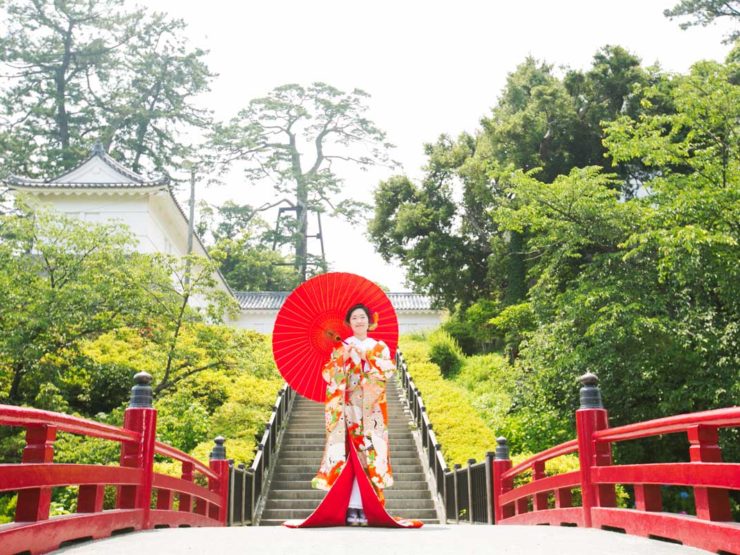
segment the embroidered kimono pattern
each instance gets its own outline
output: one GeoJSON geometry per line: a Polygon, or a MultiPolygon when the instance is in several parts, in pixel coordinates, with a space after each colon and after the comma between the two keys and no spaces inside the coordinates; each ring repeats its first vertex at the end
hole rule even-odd
{"type": "Polygon", "coordinates": [[[319,470],[312,482],[312,487],[328,491],[339,476],[347,461],[348,454],[346,450],[345,440],[347,433],[355,448],[362,466],[365,470],[380,500],[384,501],[383,488],[392,486],[393,480],[388,442],[386,389],[384,384],[396,368],[385,343],[368,338],[360,340],[353,336],[344,341],[349,345],[353,345],[365,355],[365,360],[355,351],[345,360],[344,348],[335,349],[321,374],[327,383],[325,409],[326,445],[319,470]]]}

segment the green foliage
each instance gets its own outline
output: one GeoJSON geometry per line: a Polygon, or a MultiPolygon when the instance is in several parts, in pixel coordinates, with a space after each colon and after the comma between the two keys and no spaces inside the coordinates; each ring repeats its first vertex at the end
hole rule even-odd
{"type": "Polygon", "coordinates": [[[280,243],[293,243],[296,273],[301,281],[305,280],[308,266],[307,237],[308,211],[320,213],[327,211],[354,221],[366,206],[349,198],[339,199],[344,184],[337,170],[343,161],[363,169],[379,164],[391,163],[386,152],[392,145],[386,142],[385,135],[365,114],[368,94],[358,89],[345,93],[325,83],[317,82],[305,87],[297,84],[287,84],[275,88],[267,96],[251,100],[248,106],[226,124],[216,124],[209,140],[224,168],[237,159],[243,163],[246,180],[253,183],[265,180],[272,185],[277,193],[291,195],[286,201],[294,210],[294,217],[280,233],[280,243]],[[314,153],[312,158],[306,152],[314,153]]]}
{"type": "Polygon", "coordinates": [[[17,494],[13,493],[0,493],[0,524],[3,524],[13,522],[17,501],[17,494]]]}
{"type": "Polygon", "coordinates": [[[88,155],[92,140],[101,139],[113,156],[138,172],[145,168],[151,170],[171,170],[194,151],[186,147],[181,137],[209,125],[208,112],[194,107],[193,97],[208,90],[213,77],[204,62],[206,51],[187,45],[184,21],[170,19],[163,14],[149,12],[142,8],[126,9],[122,0],[103,0],[93,3],[82,0],[59,2],[18,0],[0,3],[0,64],[6,77],[0,89],[0,103],[6,124],[0,135],[0,164],[9,171],[30,176],[49,177],[63,173],[88,155]]]}
{"type": "Polygon", "coordinates": [[[488,428],[497,436],[504,434],[512,406],[513,390],[515,384],[514,375],[502,356],[496,354],[478,355],[465,358],[461,370],[454,380],[456,384],[462,387],[468,392],[471,405],[477,412],[488,428]]]}
{"type": "Polygon", "coordinates": [[[273,241],[277,239],[271,227],[257,215],[262,211],[271,208],[272,204],[266,204],[258,208],[247,205],[238,205],[230,201],[215,209],[204,203],[201,207],[201,221],[198,225],[199,236],[205,237],[209,232],[214,244],[209,250],[210,255],[220,261],[220,271],[233,290],[247,291],[292,290],[299,283],[297,271],[286,264],[287,260],[283,254],[272,249],[273,241]]]}
{"type": "MultiPolygon", "coordinates": [[[[117,327],[129,324],[136,325],[150,318],[154,308],[147,293],[148,288],[164,287],[170,279],[146,257],[132,253],[133,237],[116,226],[94,225],[61,216],[53,216],[40,210],[33,216],[26,214],[2,216],[0,222],[0,367],[8,388],[0,392],[0,398],[10,403],[33,402],[42,383],[53,382],[58,391],[63,388],[55,365],[60,357],[75,356],[82,342],[117,327]]],[[[53,403],[54,391],[47,390],[39,401],[53,403]]]]}
{"type": "Polygon", "coordinates": [[[178,391],[159,400],[154,404],[157,411],[157,431],[158,439],[165,443],[176,446],[183,451],[188,452],[207,439],[211,431],[209,427],[209,415],[206,409],[202,404],[195,400],[185,391],[178,391]]]}
{"type": "MultiPolygon", "coordinates": [[[[672,8],[664,10],[664,15],[669,18],[673,19],[678,17],[683,18],[690,17],[679,25],[683,29],[687,29],[693,26],[706,26],[721,18],[726,18],[732,20],[736,25],[740,19],[740,3],[736,0],[682,0],[672,8]]],[[[736,28],[724,38],[723,42],[731,44],[740,38],[740,32],[736,28]]]]}
{"type": "Polygon", "coordinates": [[[534,313],[529,302],[525,302],[508,306],[501,311],[498,315],[488,321],[495,330],[500,330],[503,336],[506,351],[509,356],[509,360],[513,363],[518,356],[520,345],[524,338],[526,333],[534,330],[536,322],[534,313]]]}
{"type": "Polygon", "coordinates": [[[471,405],[471,398],[464,388],[443,378],[439,366],[429,361],[429,348],[425,342],[405,337],[401,337],[401,349],[408,364],[410,372],[421,393],[438,439],[442,446],[442,451],[449,467],[456,463],[464,464],[471,458],[482,460],[486,452],[496,449],[495,435],[471,405]]]}
{"type": "Polygon", "coordinates": [[[462,365],[462,352],[459,346],[449,333],[438,330],[429,336],[429,360],[440,368],[443,377],[448,378],[457,374],[462,365]]]}
{"type": "Polygon", "coordinates": [[[498,302],[485,298],[477,301],[466,308],[459,308],[443,323],[442,328],[452,336],[467,356],[475,353],[492,351],[501,344],[501,339],[490,324],[490,319],[500,311],[502,305],[498,302]]]}
{"type": "MultiPolygon", "coordinates": [[[[740,326],[740,267],[737,263],[740,213],[740,68],[736,51],[724,63],[699,62],[685,75],[666,75],[657,68],[641,68],[637,59],[618,47],[605,47],[595,56],[593,66],[586,72],[569,71],[561,83],[547,65],[528,59],[510,77],[498,103],[475,138],[465,135],[458,142],[442,141],[429,150],[429,173],[419,186],[401,175],[381,184],[371,235],[385,257],[398,259],[408,268],[411,282],[454,311],[444,328],[469,353],[504,349],[509,362],[467,357],[453,380],[441,379],[418,338],[405,346],[417,382],[434,383],[434,391],[458,385],[487,424],[508,438],[513,453],[537,452],[574,437],[573,411],[578,407],[578,376],[589,370],[598,374],[612,425],[733,405],[740,396],[740,326]],[[488,250],[464,250],[465,203],[454,202],[452,185],[475,198],[490,220],[483,228],[488,250]],[[489,272],[484,280],[465,272],[483,259],[489,272]]],[[[656,440],[642,440],[618,445],[614,455],[620,463],[683,460],[686,455],[686,443],[672,436],[656,440]]],[[[730,461],[738,457],[737,437],[727,434],[720,441],[730,461]]]]}
{"type": "MultiPolygon", "coordinates": [[[[383,259],[402,263],[408,279],[418,291],[431,295],[439,305],[462,313],[477,302],[488,301],[505,305],[524,302],[531,282],[525,278],[532,264],[528,223],[504,229],[491,215],[501,209],[525,202],[512,187],[512,176],[518,171],[548,184],[578,168],[603,166],[611,160],[603,143],[602,121],[611,121],[621,115],[635,116],[648,109],[640,103],[646,85],[666,81],[655,69],[641,68],[639,59],[619,46],[607,46],[597,51],[588,72],[569,70],[564,78],[558,78],[550,65],[529,57],[512,72],[491,114],[482,119],[482,128],[473,133],[462,133],[456,140],[443,135],[435,143],[426,145],[427,163],[422,180],[417,185],[403,174],[381,182],[375,192],[375,212],[367,231],[383,259]]],[[[646,173],[643,165],[636,160],[618,161],[614,169],[617,178],[609,186],[629,196],[635,195],[636,182],[646,173]]],[[[469,353],[476,340],[460,325],[458,338],[469,353]]],[[[481,349],[491,348],[498,338],[481,340],[481,349]]],[[[466,321],[464,316],[452,322],[466,321]]]]}
{"type": "MultiPolygon", "coordinates": [[[[518,203],[499,209],[494,216],[502,227],[520,231],[525,225],[530,233],[528,245],[537,261],[530,269],[531,288],[529,297],[537,328],[525,334],[515,369],[521,382],[509,426],[511,438],[535,451],[572,436],[571,412],[577,403],[574,379],[588,369],[598,374],[613,425],[730,405],[738,398],[737,369],[740,365],[737,320],[740,313],[737,264],[738,222],[738,163],[740,159],[737,130],[739,86],[732,84],[737,64],[697,63],[689,75],[675,77],[668,91],[675,114],[645,112],[636,119],[622,117],[606,126],[606,143],[615,162],[628,162],[637,157],[654,176],[649,183],[650,196],[624,202],[614,194],[609,178],[595,169],[575,170],[547,185],[522,174],[512,181],[518,203]]],[[[620,451],[624,461],[646,460],[649,450],[637,446],[620,451]]],[[[643,104],[649,109],[654,98],[663,98],[667,90],[658,84],[645,91],[643,104]]],[[[664,445],[674,458],[681,456],[684,446],[664,445]]]]}

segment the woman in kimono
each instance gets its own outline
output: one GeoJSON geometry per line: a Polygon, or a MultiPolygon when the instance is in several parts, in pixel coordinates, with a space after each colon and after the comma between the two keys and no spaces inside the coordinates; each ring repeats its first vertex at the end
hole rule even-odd
{"type": "MultiPolygon", "coordinates": [[[[319,470],[311,485],[316,489],[330,490],[343,470],[349,456],[346,438],[351,441],[360,462],[380,502],[384,504],[383,490],[393,484],[389,453],[387,423],[386,382],[395,369],[387,344],[368,337],[368,331],[372,329],[370,308],[362,304],[351,306],[344,318],[354,334],[342,342],[341,346],[335,349],[323,369],[322,376],[327,383],[325,409],[325,422],[327,435],[325,449],[319,470]]],[[[367,525],[367,520],[364,513],[358,482],[355,476],[345,522],[349,525],[367,525]]]]}

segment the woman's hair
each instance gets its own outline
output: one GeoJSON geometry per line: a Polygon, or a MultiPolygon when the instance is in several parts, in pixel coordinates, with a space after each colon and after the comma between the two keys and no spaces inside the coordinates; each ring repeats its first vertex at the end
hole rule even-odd
{"type": "Polygon", "coordinates": [[[349,308],[346,314],[345,319],[345,323],[349,324],[352,313],[356,310],[361,309],[364,311],[367,316],[369,321],[370,321],[372,317],[370,309],[365,305],[361,303],[358,303],[349,308]]]}

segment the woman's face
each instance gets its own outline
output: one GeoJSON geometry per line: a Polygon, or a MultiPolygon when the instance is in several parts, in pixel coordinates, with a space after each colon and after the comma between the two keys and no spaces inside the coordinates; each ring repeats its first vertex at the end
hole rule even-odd
{"type": "Polygon", "coordinates": [[[363,309],[359,308],[351,312],[349,323],[352,330],[355,335],[363,335],[367,334],[369,324],[369,320],[367,315],[363,309]]]}

